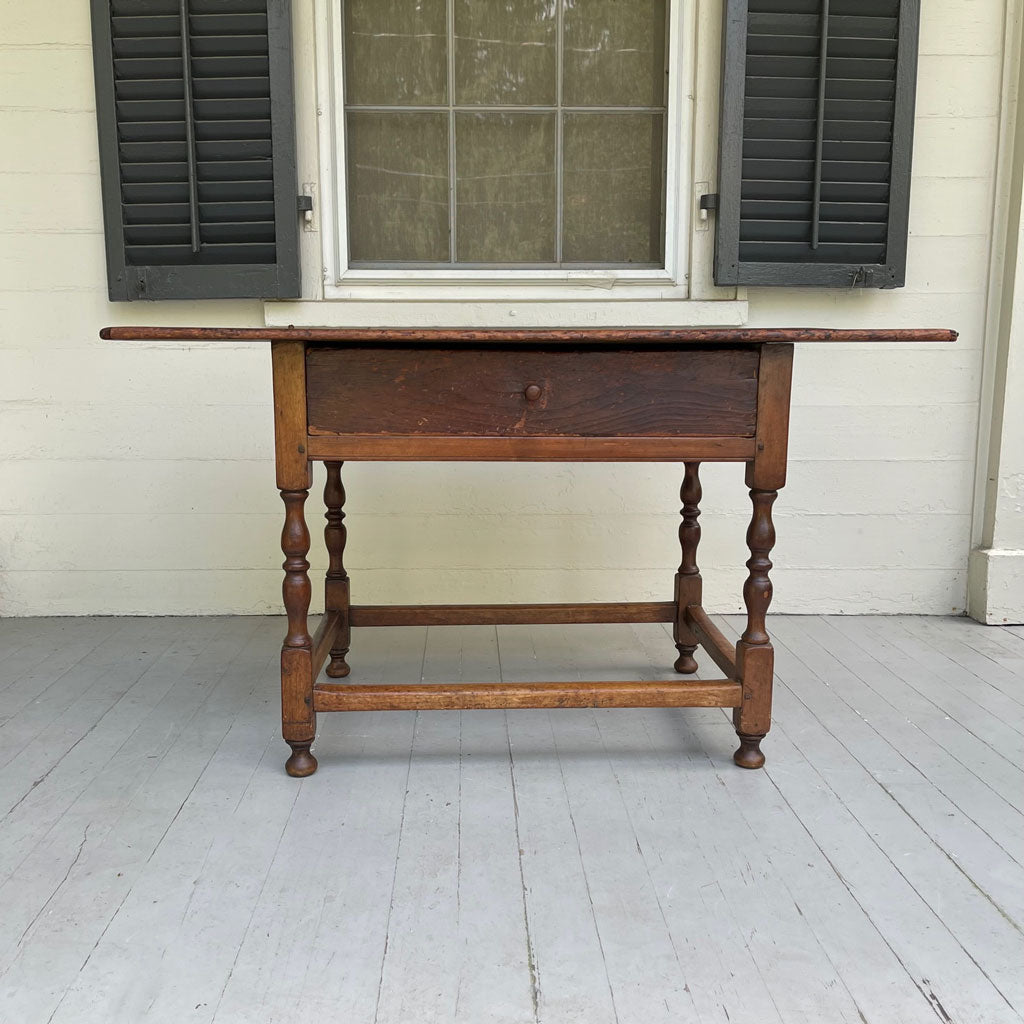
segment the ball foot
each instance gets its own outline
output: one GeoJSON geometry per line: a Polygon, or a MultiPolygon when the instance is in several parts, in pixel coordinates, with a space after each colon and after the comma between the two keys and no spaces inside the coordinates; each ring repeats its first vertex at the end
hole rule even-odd
{"type": "Polygon", "coordinates": [[[765,758],[760,749],[760,743],[765,734],[760,735],[737,733],[741,744],[732,757],[737,766],[747,769],[760,769],[765,763],[765,758]]]}
{"type": "Polygon", "coordinates": [[[345,658],[346,651],[340,654],[332,654],[330,662],[325,671],[328,676],[332,678],[342,678],[346,677],[350,674],[351,669],[345,658]]]}
{"type": "Polygon", "coordinates": [[[296,743],[288,742],[293,751],[286,763],[285,768],[288,775],[297,778],[302,778],[312,775],[317,769],[318,763],[310,750],[311,743],[296,743]]]}
{"type": "Polygon", "coordinates": [[[679,656],[674,664],[674,671],[680,674],[692,674],[697,671],[698,665],[693,656],[696,647],[676,644],[677,648],[679,652],[679,656]]]}

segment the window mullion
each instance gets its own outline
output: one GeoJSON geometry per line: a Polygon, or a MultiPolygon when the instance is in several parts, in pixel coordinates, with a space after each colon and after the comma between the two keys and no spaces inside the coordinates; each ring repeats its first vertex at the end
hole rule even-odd
{"type": "Polygon", "coordinates": [[[556,15],[556,118],[555,151],[556,187],[555,264],[561,267],[562,259],[563,189],[563,62],[564,0],[557,0],[556,15]]]}
{"type": "Polygon", "coordinates": [[[456,248],[457,228],[457,197],[455,116],[455,0],[446,0],[447,68],[448,129],[449,151],[449,262],[454,265],[457,260],[456,248]]]}

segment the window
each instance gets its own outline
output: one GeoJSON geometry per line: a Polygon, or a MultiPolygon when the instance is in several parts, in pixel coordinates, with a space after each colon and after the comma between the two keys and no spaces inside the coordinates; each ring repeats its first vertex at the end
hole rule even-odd
{"type": "Polygon", "coordinates": [[[108,280],[111,298],[292,298],[300,294],[299,252],[306,262],[302,295],[366,303],[360,315],[375,319],[384,300],[418,323],[427,299],[447,321],[489,317],[466,302],[525,303],[537,323],[623,323],[605,299],[629,299],[629,322],[723,323],[744,313],[671,300],[731,297],[715,285],[899,286],[905,280],[919,0],[451,0],[91,0],[108,280]],[[298,92],[293,96],[292,27],[299,30],[298,92]]]}
{"type": "Polygon", "coordinates": [[[343,0],[345,112],[349,265],[354,266],[663,266],[666,87],[666,0],[523,0],[514,4],[503,0],[343,0]]]}

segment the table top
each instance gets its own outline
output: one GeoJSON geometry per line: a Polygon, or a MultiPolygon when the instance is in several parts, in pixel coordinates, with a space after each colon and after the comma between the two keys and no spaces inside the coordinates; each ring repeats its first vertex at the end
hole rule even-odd
{"type": "Polygon", "coordinates": [[[100,338],[111,340],[228,342],[247,341],[299,341],[309,343],[370,343],[387,345],[429,344],[462,345],[539,344],[550,345],[653,344],[678,345],[727,345],[795,343],[908,342],[954,342],[959,335],[956,331],[944,329],[893,329],[877,328],[846,330],[807,328],[619,328],[538,329],[391,328],[263,327],[253,328],[161,326],[114,326],[101,329],[100,338]]]}

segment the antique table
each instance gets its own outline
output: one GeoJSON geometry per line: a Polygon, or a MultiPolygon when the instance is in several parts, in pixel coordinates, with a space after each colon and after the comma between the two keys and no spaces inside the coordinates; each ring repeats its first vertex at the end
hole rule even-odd
{"type": "Polygon", "coordinates": [[[764,623],[771,598],[772,505],[786,477],[793,342],[954,341],[957,333],[944,330],[621,329],[534,330],[110,327],[100,335],[113,340],[270,341],[272,350],[277,482],[285,506],[283,595],[288,624],[281,655],[282,730],[292,752],[285,769],[296,778],[314,773],[317,711],[424,709],[611,707],[731,707],[740,745],[732,759],[743,768],[760,768],[765,762],[759,746],[771,723],[773,649],[764,623]],[[341,466],[350,460],[669,461],[684,463],[680,536],[682,555],[672,601],[587,604],[370,606],[350,604],[350,581],[343,564],[346,534],[341,466]],[[330,681],[347,677],[351,626],[672,622],[679,675],[695,673],[694,651],[701,645],[725,678],[710,680],[364,685],[317,680],[325,661],[330,681]],[[702,584],[696,558],[700,532],[700,462],[743,462],[754,512],[747,533],[746,628],[737,644],[730,644],[702,608],[702,584]],[[314,460],[327,463],[325,615],[314,634],[308,630],[310,537],[303,514],[314,460]]]}

